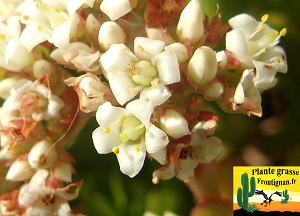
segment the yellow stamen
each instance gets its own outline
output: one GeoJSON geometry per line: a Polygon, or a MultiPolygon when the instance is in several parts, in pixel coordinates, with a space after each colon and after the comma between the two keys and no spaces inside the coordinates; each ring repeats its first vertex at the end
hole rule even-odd
{"type": "Polygon", "coordinates": [[[276,63],[280,64],[281,62],[281,58],[278,58],[274,61],[276,61],[276,63]]]}
{"type": "Polygon", "coordinates": [[[30,19],[29,18],[29,16],[27,15],[23,15],[23,19],[26,20],[30,19]]]}
{"type": "Polygon", "coordinates": [[[40,31],[44,28],[40,25],[37,27],[39,31],[40,31]]]}
{"type": "Polygon", "coordinates": [[[151,81],[151,86],[155,88],[159,87],[158,86],[158,81],[154,79],[154,80],[151,81]]]}
{"type": "Polygon", "coordinates": [[[105,130],[106,133],[110,133],[111,132],[111,128],[110,127],[106,127],[105,130]]]}
{"type": "Polygon", "coordinates": [[[139,125],[135,127],[134,130],[136,131],[140,131],[141,130],[141,126],[139,125]]]}
{"type": "Polygon", "coordinates": [[[143,149],[139,146],[136,147],[136,152],[138,153],[143,149]]]}
{"type": "Polygon", "coordinates": [[[269,16],[270,15],[266,14],[262,16],[261,19],[262,22],[266,22],[269,16]]]}
{"type": "Polygon", "coordinates": [[[112,150],[113,153],[118,154],[119,154],[119,150],[120,151],[118,147],[113,147],[112,150]]]}
{"type": "Polygon", "coordinates": [[[3,40],[7,37],[6,36],[5,34],[0,34],[0,39],[3,40]]]}
{"type": "Polygon", "coordinates": [[[265,27],[263,25],[259,25],[257,29],[258,32],[260,32],[264,31],[265,27]]]}
{"type": "Polygon", "coordinates": [[[123,115],[119,118],[123,121],[125,120],[127,116],[125,115],[123,115]]]}
{"type": "Polygon", "coordinates": [[[144,52],[144,48],[142,46],[138,45],[137,48],[138,51],[140,52],[144,52]]]}
{"type": "Polygon", "coordinates": [[[282,36],[285,36],[287,32],[286,28],[283,28],[280,32],[279,34],[282,36]]]}
{"type": "Polygon", "coordinates": [[[57,12],[60,12],[60,10],[58,6],[57,6],[53,9],[57,12]]]}
{"type": "Polygon", "coordinates": [[[124,54],[128,51],[126,49],[122,49],[121,52],[123,54],[124,54]]]}
{"type": "Polygon", "coordinates": [[[266,48],[263,48],[259,50],[261,51],[259,52],[266,53],[266,48]]]}
{"type": "Polygon", "coordinates": [[[128,87],[128,89],[127,89],[129,94],[132,95],[133,95],[134,92],[132,87],[128,87]]]}

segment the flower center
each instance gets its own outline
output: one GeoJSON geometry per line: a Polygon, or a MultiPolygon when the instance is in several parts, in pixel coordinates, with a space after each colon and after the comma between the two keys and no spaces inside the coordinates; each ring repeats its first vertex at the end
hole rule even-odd
{"type": "Polygon", "coordinates": [[[128,141],[129,140],[136,140],[140,138],[145,132],[145,128],[141,121],[139,120],[134,116],[127,116],[123,121],[123,123],[121,127],[121,132],[119,137],[120,141],[124,143],[128,141]]]}
{"type": "Polygon", "coordinates": [[[157,86],[157,82],[156,80],[158,75],[157,70],[149,61],[148,61],[143,60],[137,63],[132,63],[128,64],[128,67],[130,71],[130,75],[132,79],[136,84],[141,85],[145,87],[148,87],[152,85],[153,87],[157,86]]]}
{"type": "Polygon", "coordinates": [[[21,107],[27,114],[31,114],[34,112],[44,112],[46,109],[49,103],[47,98],[46,98],[42,95],[36,92],[32,91],[31,92],[27,92],[23,94],[22,98],[22,102],[21,107]]]}

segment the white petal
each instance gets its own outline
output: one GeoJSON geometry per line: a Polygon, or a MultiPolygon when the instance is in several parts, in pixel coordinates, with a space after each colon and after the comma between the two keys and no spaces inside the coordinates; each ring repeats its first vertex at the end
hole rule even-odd
{"type": "Polygon", "coordinates": [[[188,157],[188,158],[180,160],[178,160],[178,168],[176,176],[177,178],[182,180],[185,181],[193,177],[194,175],[194,170],[197,166],[199,162],[197,160],[193,159],[192,159],[188,157]]]}
{"type": "Polygon", "coordinates": [[[47,40],[51,33],[51,30],[48,28],[44,26],[40,25],[36,23],[32,23],[34,24],[27,25],[25,29],[23,30],[21,35],[20,37],[20,41],[24,47],[26,47],[27,50],[30,51],[37,45],[47,40]]]}
{"type": "Polygon", "coordinates": [[[157,69],[159,73],[159,78],[162,83],[166,85],[178,82],[180,81],[180,75],[179,64],[176,57],[175,53],[171,51],[165,51],[154,57],[157,67],[157,69]]]}
{"type": "Polygon", "coordinates": [[[105,102],[103,105],[99,106],[99,107],[96,114],[96,119],[99,125],[103,126],[107,126],[111,127],[113,126],[117,126],[118,122],[120,122],[120,119],[122,115],[128,115],[129,113],[124,108],[116,107],[112,106],[110,102],[105,102]]]}
{"type": "Polygon", "coordinates": [[[279,72],[286,73],[287,71],[288,66],[287,65],[286,56],[285,52],[282,47],[278,46],[275,46],[271,48],[266,50],[266,53],[262,54],[259,59],[259,61],[270,63],[275,63],[279,72]]]}
{"type": "Polygon", "coordinates": [[[139,89],[135,90],[136,87],[138,87],[133,81],[129,74],[125,73],[121,71],[116,71],[107,74],[110,86],[113,93],[115,97],[119,104],[123,105],[134,97],[139,93],[139,89]]]}
{"type": "Polygon", "coordinates": [[[226,36],[226,49],[232,52],[242,54],[248,56],[249,56],[249,53],[247,44],[246,39],[242,31],[241,30],[233,29],[233,30],[227,33],[226,36]]]}
{"type": "Polygon", "coordinates": [[[146,131],[145,136],[145,141],[147,149],[147,152],[152,153],[158,152],[159,151],[165,147],[168,144],[169,140],[167,134],[163,131],[152,124],[150,124],[146,131]]]}
{"type": "Polygon", "coordinates": [[[165,180],[169,179],[175,176],[175,170],[174,172],[175,166],[173,163],[169,162],[169,163],[162,167],[154,171],[153,174],[152,182],[155,184],[157,184],[158,183],[160,179],[165,180]]]}
{"type": "Polygon", "coordinates": [[[93,7],[93,4],[95,0],[73,0],[71,1],[67,1],[67,5],[68,11],[71,16],[73,14],[84,4],[88,5],[89,7],[93,7]]]}
{"type": "Polygon", "coordinates": [[[188,58],[188,53],[187,49],[183,44],[179,43],[173,43],[165,47],[165,50],[168,50],[174,52],[179,63],[182,63],[188,60],[189,56],[188,58]]]}
{"type": "Polygon", "coordinates": [[[100,10],[106,14],[110,19],[114,21],[115,20],[130,12],[131,10],[130,0],[103,0],[100,6],[100,10]]]}
{"type": "Polygon", "coordinates": [[[151,101],[145,98],[141,98],[133,101],[127,104],[126,109],[132,113],[134,115],[145,125],[146,128],[146,130],[150,123],[150,118],[153,112],[153,105],[151,101]]]}
{"type": "Polygon", "coordinates": [[[150,153],[148,154],[162,165],[166,163],[166,159],[167,149],[165,146],[164,148],[160,150],[157,152],[154,153],[150,153]]]}
{"type": "Polygon", "coordinates": [[[268,89],[270,85],[273,81],[277,71],[277,68],[275,64],[266,64],[263,62],[253,61],[254,64],[256,68],[256,74],[253,80],[256,88],[261,91],[268,89]]]}
{"type": "Polygon", "coordinates": [[[136,37],[134,41],[134,52],[137,57],[141,59],[150,61],[152,57],[156,56],[157,55],[163,51],[165,44],[163,41],[157,40],[153,40],[148,38],[142,37],[136,37]]]}
{"type": "Polygon", "coordinates": [[[129,71],[128,68],[128,64],[136,62],[136,58],[129,48],[128,48],[123,44],[113,44],[100,58],[100,63],[104,70],[104,75],[106,75],[105,72],[113,72],[118,70],[123,71],[129,71]]]}
{"type": "Polygon", "coordinates": [[[48,40],[49,42],[53,44],[57,47],[62,48],[66,47],[69,44],[70,40],[70,33],[72,22],[71,20],[67,20],[67,21],[63,23],[54,29],[51,35],[48,40]]]}
{"type": "Polygon", "coordinates": [[[167,87],[165,86],[160,82],[159,82],[157,87],[148,87],[143,89],[140,93],[140,98],[146,98],[152,101],[154,107],[163,104],[171,95],[171,94],[167,87]]]}
{"type": "MultiPolygon", "coordinates": [[[[199,151],[199,154],[195,156],[201,164],[202,163],[209,163],[218,157],[221,153],[223,149],[222,141],[219,138],[215,137],[211,137],[207,139],[204,145],[199,146],[195,146],[194,149],[196,151],[199,151]],[[198,149],[196,150],[196,148],[200,148],[198,149]]],[[[194,153],[196,154],[196,152],[194,152],[193,151],[193,155],[194,157],[194,153]]]]}
{"type": "Polygon", "coordinates": [[[106,128],[100,127],[99,127],[93,131],[92,136],[93,141],[95,149],[96,149],[99,154],[106,154],[112,152],[112,148],[118,146],[119,146],[120,142],[121,142],[119,138],[120,132],[121,131],[117,128],[112,128],[112,130],[108,133],[106,132],[106,128]]]}
{"type": "Polygon", "coordinates": [[[146,149],[144,143],[135,144],[131,143],[122,143],[119,147],[119,153],[117,154],[117,158],[119,162],[121,172],[125,174],[132,178],[133,177],[138,174],[142,167],[144,163],[146,153],[146,149]],[[137,151],[137,148],[139,148],[139,151],[137,151]]]}

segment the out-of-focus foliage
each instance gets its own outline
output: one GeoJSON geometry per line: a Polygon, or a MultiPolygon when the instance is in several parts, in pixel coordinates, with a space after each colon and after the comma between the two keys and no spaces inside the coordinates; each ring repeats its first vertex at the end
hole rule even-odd
{"type": "MultiPolygon", "coordinates": [[[[288,74],[278,74],[279,82],[274,88],[263,93],[262,98],[263,115],[261,118],[236,114],[225,114],[216,105],[212,104],[211,109],[219,118],[219,123],[217,135],[223,140],[225,149],[218,162],[222,164],[221,168],[216,165],[203,165],[204,172],[198,172],[199,176],[195,178],[188,189],[186,184],[176,179],[161,182],[157,185],[152,185],[152,171],[160,166],[155,162],[147,160],[141,173],[132,179],[122,174],[119,170],[118,163],[113,154],[105,155],[98,155],[93,145],[90,132],[98,126],[93,119],[82,132],[70,150],[77,162],[76,167],[78,174],[77,178],[85,181],[78,200],[73,202],[74,210],[78,209],[88,215],[103,215],[107,216],[122,215],[143,215],[144,211],[149,210],[161,215],[165,211],[169,210],[180,215],[189,215],[203,193],[201,202],[203,206],[199,206],[193,210],[193,215],[219,215],[213,210],[224,209],[222,213],[230,215],[231,201],[228,193],[231,189],[231,171],[233,165],[300,165],[300,87],[299,83],[300,73],[298,68],[300,44],[300,18],[299,13],[300,1],[296,0],[285,1],[281,0],[266,0],[262,1],[244,0],[201,0],[206,14],[212,17],[215,11],[217,2],[220,6],[223,23],[239,13],[248,13],[258,19],[265,14],[269,14],[268,24],[279,31],[283,28],[287,27],[287,35],[281,39],[280,45],[285,49],[288,63],[288,74]],[[210,197],[210,191],[214,198],[227,202],[210,201],[206,206],[205,198],[210,197]],[[212,181],[217,179],[222,180],[222,184],[212,181]],[[190,188],[198,198],[194,198],[189,188],[190,188]]],[[[220,50],[225,48],[220,46],[220,50]]]]}

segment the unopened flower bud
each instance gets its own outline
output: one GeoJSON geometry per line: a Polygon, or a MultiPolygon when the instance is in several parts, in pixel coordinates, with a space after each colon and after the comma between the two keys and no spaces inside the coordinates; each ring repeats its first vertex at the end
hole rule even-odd
{"type": "Polygon", "coordinates": [[[163,117],[160,119],[159,124],[162,130],[163,130],[170,136],[176,139],[177,139],[188,134],[189,134],[188,122],[186,120],[179,112],[174,110],[168,109],[163,117]]]}
{"type": "Polygon", "coordinates": [[[214,51],[210,48],[205,46],[202,46],[196,50],[194,54],[189,62],[187,69],[187,76],[192,83],[192,85],[194,85],[198,87],[200,87],[206,84],[210,81],[216,76],[217,70],[217,64],[216,55],[214,51]]]}
{"type": "Polygon", "coordinates": [[[199,0],[191,0],[181,13],[179,21],[177,27],[177,34],[178,38],[182,41],[189,40],[191,44],[194,44],[203,36],[204,32],[204,24],[203,22],[204,18],[204,14],[199,0]]]}
{"type": "Polygon", "coordinates": [[[9,97],[10,93],[11,90],[15,83],[17,83],[19,80],[19,78],[7,78],[3,80],[0,83],[0,97],[4,99],[7,99],[9,97]]]}
{"type": "Polygon", "coordinates": [[[47,74],[50,74],[54,72],[54,70],[49,62],[45,60],[41,59],[42,60],[38,60],[34,63],[33,68],[33,73],[34,75],[37,79],[47,74]]]}
{"type": "Polygon", "coordinates": [[[71,163],[66,163],[61,161],[55,164],[54,173],[55,178],[56,178],[63,181],[70,182],[72,181],[72,177],[73,167],[71,163]]]}
{"type": "Polygon", "coordinates": [[[103,0],[100,6],[100,10],[108,16],[113,21],[123,16],[128,13],[135,7],[136,7],[137,1],[138,0],[103,0]]]}
{"type": "Polygon", "coordinates": [[[85,23],[87,31],[89,34],[90,35],[96,35],[99,31],[101,25],[99,21],[91,14],[89,14],[86,20],[86,25],[85,23]]]}
{"type": "Polygon", "coordinates": [[[30,165],[34,168],[47,168],[53,165],[53,164],[57,158],[57,152],[55,148],[53,148],[51,143],[47,141],[40,141],[33,146],[28,156],[28,161],[30,165]]]}
{"type": "Polygon", "coordinates": [[[223,94],[224,88],[223,90],[223,85],[219,82],[214,82],[210,84],[203,89],[203,95],[206,100],[214,100],[218,98],[219,96],[223,94]]]}
{"type": "Polygon", "coordinates": [[[15,161],[11,166],[7,173],[6,178],[7,180],[16,181],[21,181],[25,180],[29,178],[34,175],[34,170],[26,160],[18,160],[20,161],[15,161]]]}
{"type": "Polygon", "coordinates": [[[169,50],[174,52],[176,56],[179,63],[182,63],[188,60],[188,53],[187,49],[183,44],[179,43],[174,43],[165,47],[165,50],[169,50]]]}
{"type": "Polygon", "coordinates": [[[126,39],[126,35],[122,28],[116,23],[112,21],[107,21],[102,24],[99,31],[98,40],[100,46],[104,51],[108,50],[111,45],[114,44],[124,44],[126,39]]]}

